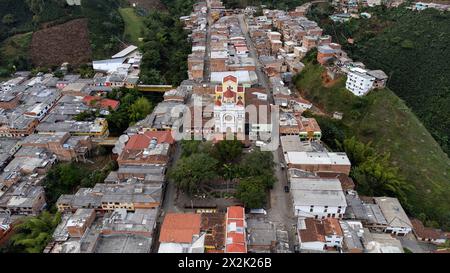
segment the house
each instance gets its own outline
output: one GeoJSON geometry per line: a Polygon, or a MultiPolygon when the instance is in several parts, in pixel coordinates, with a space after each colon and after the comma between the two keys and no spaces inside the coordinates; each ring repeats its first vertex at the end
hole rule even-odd
{"type": "Polygon", "coordinates": [[[227,208],[226,221],[226,226],[225,249],[225,253],[247,253],[246,223],[245,216],[245,211],[243,207],[237,206],[232,206],[227,208]]]}
{"type": "Polygon", "coordinates": [[[319,219],[332,218],[342,218],[346,210],[347,205],[344,193],[339,180],[335,178],[323,178],[298,176],[295,172],[290,172],[289,175],[290,191],[293,203],[294,213],[297,216],[319,219]]]}
{"type": "Polygon", "coordinates": [[[298,237],[300,245],[300,250],[307,251],[318,251],[320,252],[325,250],[328,248],[341,248],[343,240],[343,233],[338,220],[337,219],[329,218],[323,220],[319,220],[310,218],[305,218],[299,217],[297,226],[298,232],[298,237]]]}
{"type": "Polygon", "coordinates": [[[321,138],[321,130],[317,122],[314,118],[310,118],[300,117],[300,122],[298,122],[300,140],[304,141],[305,140],[320,140],[321,138]]]}
{"type": "Polygon", "coordinates": [[[131,136],[119,156],[117,160],[120,167],[125,166],[137,166],[158,164],[163,165],[168,164],[169,158],[174,142],[171,131],[145,131],[145,132],[136,134],[131,136]]]}
{"type": "Polygon", "coordinates": [[[270,253],[275,251],[277,240],[275,227],[273,223],[264,219],[256,218],[247,219],[248,245],[248,253],[270,253]]]}
{"type": "Polygon", "coordinates": [[[400,241],[389,234],[379,233],[375,233],[371,232],[367,229],[364,229],[362,240],[365,249],[364,253],[404,253],[403,247],[400,241]]]}
{"type": "Polygon", "coordinates": [[[419,219],[411,219],[411,222],[413,227],[413,231],[418,240],[423,241],[430,242],[437,245],[446,243],[446,235],[441,231],[443,230],[426,227],[423,224],[419,219]]]}
{"type": "Polygon", "coordinates": [[[335,50],[328,45],[322,45],[318,47],[317,60],[321,65],[323,65],[333,58],[335,54],[335,50]]]}
{"type": "Polygon", "coordinates": [[[225,249],[225,242],[226,224],[225,222],[226,218],[226,214],[221,212],[209,212],[201,214],[201,231],[205,233],[205,238],[204,245],[206,253],[223,253],[225,249]]]}
{"type": "Polygon", "coordinates": [[[204,244],[205,234],[201,234],[200,230],[201,226],[201,215],[193,213],[167,213],[162,224],[159,239],[160,244],[159,246],[158,253],[204,253],[204,244]]]}
{"type": "Polygon", "coordinates": [[[162,184],[145,184],[138,181],[136,183],[128,184],[116,184],[98,183],[92,188],[81,188],[74,194],[64,194],[59,197],[56,204],[58,211],[62,212],[69,211],[75,211],[80,208],[92,208],[99,212],[108,212],[117,209],[124,208],[130,211],[134,211],[137,209],[157,209],[160,205],[162,194],[162,184]]]}
{"type": "Polygon", "coordinates": [[[370,70],[366,73],[370,76],[374,77],[375,79],[373,84],[373,88],[383,88],[387,85],[386,84],[388,77],[382,70],[370,70]]]}
{"type": "Polygon", "coordinates": [[[384,228],[384,232],[385,232],[400,236],[403,236],[411,232],[413,227],[411,222],[402,207],[398,199],[390,197],[373,197],[374,201],[380,208],[387,222],[387,226],[384,228]]]}
{"type": "Polygon", "coordinates": [[[286,152],[285,155],[285,161],[290,168],[296,168],[312,172],[326,172],[343,173],[348,175],[350,172],[351,165],[350,161],[345,153],[340,152],[336,153],[330,152],[286,152]]]}
{"type": "Polygon", "coordinates": [[[83,236],[87,228],[89,228],[93,222],[95,218],[95,209],[90,209],[80,208],[76,210],[76,211],[68,220],[66,226],[68,233],[71,237],[79,237],[79,238],[83,236]]]}
{"type": "Polygon", "coordinates": [[[341,220],[339,221],[343,234],[343,246],[342,246],[344,251],[350,253],[361,253],[364,251],[364,247],[362,243],[362,237],[364,233],[364,229],[362,224],[360,221],[348,220],[341,220]]]}
{"type": "Polygon", "coordinates": [[[366,95],[369,91],[373,89],[375,78],[367,73],[367,70],[361,68],[355,67],[351,68],[347,75],[346,85],[346,89],[353,93],[353,94],[357,96],[361,96],[366,95]]]}
{"type": "Polygon", "coordinates": [[[116,110],[118,109],[120,102],[116,100],[109,99],[96,96],[86,96],[83,98],[83,102],[87,105],[93,107],[97,107],[101,109],[107,110],[111,109],[115,111],[116,110]]]}

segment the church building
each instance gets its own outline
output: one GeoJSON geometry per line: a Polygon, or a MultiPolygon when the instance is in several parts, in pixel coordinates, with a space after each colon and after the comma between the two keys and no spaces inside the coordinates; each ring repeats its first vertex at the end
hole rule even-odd
{"type": "Polygon", "coordinates": [[[222,85],[216,85],[215,90],[214,115],[215,119],[215,133],[238,134],[245,134],[245,87],[239,85],[238,78],[231,75],[225,76],[222,81],[222,85]]]}

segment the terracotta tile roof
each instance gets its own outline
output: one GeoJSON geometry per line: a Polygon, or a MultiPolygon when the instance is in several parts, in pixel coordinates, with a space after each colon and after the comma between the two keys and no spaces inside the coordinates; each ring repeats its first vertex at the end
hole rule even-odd
{"type": "Polygon", "coordinates": [[[159,242],[189,243],[192,243],[192,239],[194,235],[200,235],[201,219],[201,215],[193,213],[168,213],[165,217],[162,225],[159,240],[159,242]]]}
{"type": "Polygon", "coordinates": [[[83,102],[88,105],[93,105],[95,106],[100,105],[101,108],[105,109],[109,109],[110,106],[113,110],[116,110],[120,104],[119,101],[114,100],[105,98],[103,98],[96,96],[86,96],[83,98],[83,102]]]}
{"type": "Polygon", "coordinates": [[[247,251],[246,243],[245,226],[245,212],[243,207],[237,206],[232,206],[227,208],[227,225],[226,242],[225,240],[226,246],[226,253],[246,253],[247,251]]]}
{"type": "Polygon", "coordinates": [[[239,206],[232,206],[227,208],[227,218],[230,219],[243,219],[244,217],[244,208],[239,206]]]}
{"type": "Polygon", "coordinates": [[[229,75],[223,78],[223,82],[225,82],[229,80],[234,81],[232,82],[237,82],[237,78],[231,75],[229,75]]]}
{"type": "Polygon", "coordinates": [[[436,240],[437,239],[441,239],[445,238],[445,236],[443,232],[437,229],[436,229],[425,227],[421,221],[417,219],[411,219],[411,221],[414,231],[419,238],[436,240]]]}
{"type": "Polygon", "coordinates": [[[138,134],[131,136],[125,147],[125,149],[132,150],[141,150],[147,148],[148,148],[149,144],[153,137],[157,138],[157,142],[158,144],[165,143],[173,144],[174,142],[171,131],[148,131],[143,134],[138,134]]]}
{"type": "Polygon", "coordinates": [[[318,241],[325,242],[324,232],[323,225],[317,225],[318,220],[317,222],[315,219],[311,218],[306,218],[305,221],[305,227],[307,228],[299,230],[299,234],[302,242],[313,242],[318,241]]]}
{"type": "Polygon", "coordinates": [[[325,236],[330,235],[334,235],[344,236],[338,220],[334,218],[327,218],[323,220],[318,220],[311,218],[307,218],[303,221],[305,221],[305,229],[300,229],[299,231],[300,237],[302,242],[313,242],[318,241],[325,242],[325,236]]]}

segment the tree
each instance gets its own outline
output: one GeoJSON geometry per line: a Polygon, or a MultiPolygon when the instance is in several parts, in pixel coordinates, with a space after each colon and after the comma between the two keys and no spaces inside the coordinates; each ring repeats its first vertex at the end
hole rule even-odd
{"type": "Polygon", "coordinates": [[[130,110],[130,121],[135,122],[144,119],[147,115],[151,113],[152,109],[152,105],[151,104],[146,98],[142,97],[141,97],[132,104],[130,110]]]}
{"type": "Polygon", "coordinates": [[[50,169],[45,178],[43,185],[45,189],[47,202],[50,205],[54,204],[61,194],[65,194],[72,193],[74,190],[80,183],[84,176],[83,170],[77,165],[73,163],[61,163],[56,165],[50,169]]]}
{"type": "Polygon", "coordinates": [[[6,25],[11,25],[15,23],[16,21],[16,20],[13,14],[6,14],[2,19],[2,23],[6,25]]]}
{"type": "Polygon", "coordinates": [[[59,78],[59,79],[63,77],[64,77],[64,73],[60,70],[56,71],[53,73],[53,76],[59,78]]]}
{"type": "Polygon", "coordinates": [[[201,185],[208,180],[216,179],[217,175],[217,169],[218,161],[215,159],[204,153],[200,153],[196,154],[193,154],[187,157],[182,157],[176,164],[169,172],[169,178],[171,178],[177,186],[181,190],[189,194],[194,194],[192,193],[198,192],[201,185]]]}
{"type": "Polygon", "coordinates": [[[16,232],[11,238],[12,244],[15,246],[23,249],[23,252],[30,253],[41,253],[45,247],[52,239],[52,235],[54,230],[61,220],[61,216],[59,212],[54,215],[47,211],[43,211],[41,214],[35,217],[26,217],[22,223],[15,227],[16,232]]]}
{"type": "Polygon", "coordinates": [[[239,159],[242,154],[243,149],[243,145],[241,141],[237,140],[224,140],[215,144],[213,148],[212,155],[218,160],[223,163],[226,163],[235,162],[239,159]]]}
{"type": "Polygon", "coordinates": [[[242,180],[241,180],[237,188],[236,197],[244,203],[245,207],[254,208],[261,208],[265,204],[266,198],[266,194],[265,189],[263,185],[259,179],[255,178],[247,178],[242,180]]]}
{"type": "Polygon", "coordinates": [[[268,172],[273,173],[273,169],[275,165],[272,152],[262,151],[257,149],[252,152],[245,154],[240,165],[243,171],[249,176],[257,176],[268,173],[268,172]]]}

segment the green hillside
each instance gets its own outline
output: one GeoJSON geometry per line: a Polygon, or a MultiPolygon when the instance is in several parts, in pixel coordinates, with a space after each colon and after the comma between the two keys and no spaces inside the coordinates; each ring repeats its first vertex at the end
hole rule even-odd
{"type": "Polygon", "coordinates": [[[135,8],[120,8],[119,11],[125,24],[124,33],[124,39],[133,43],[138,44],[140,38],[144,36],[145,30],[144,17],[137,15],[134,9],[135,8]]]}
{"type": "Polygon", "coordinates": [[[345,80],[344,76],[326,88],[323,84],[322,79],[323,68],[316,64],[309,62],[301,73],[296,79],[297,88],[301,94],[328,113],[339,111],[345,113],[342,122],[335,122],[320,117],[318,122],[324,121],[342,124],[342,129],[346,137],[356,136],[358,140],[366,143],[371,142],[378,152],[390,154],[390,161],[392,165],[398,167],[400,174],[415,188],[408,194],[409,212],[414,215],[424,217],[431,221],[436,221],[446,228],[450,228],[450,202],[448,196],[450,196],[450,160],[427,130],[402,100],[389,89],[377,90],[362,98],[356,97],[345,89],[345,80]]]}
{"type": "Polygon", "coordinates": [[[119,50],[123,45],[121,41],[124,30],[124,24],[121,16],[118,10],[123,1],[119,0],[83,0],[80,6],[68,6],[65,0],[50,0],[46,1],[34,0],[0,0],[0,76],[6,76],[13,71],[13,66],[20,70],[25,69],[30,69],[29,54],[27,50],[31,37],[32,32],[45,28],[62,24],[76,18],[88,18],[89,35],[94,59],[104,58],[110,56],[115,52],[119,50]],[[19,55],[11,54],[15,43],[19,46],[17,50],[19,55]]]}
{"type": "Polygon", "coordinates": [[[404,7],[389,9],[382,6],[365,10],[373,16],[369,19],[353,19],[346,23],[334,23],[328,19],[325,7],[318,6],[311,12],[310,17],[319,21],[325,33],[332,35],[334,40],[341,44],[353,59],[364,62],[369,69],[383,69],[390,77],[388,84],[390,89],[403,99],[424,124],[446,153],[450,154],[450,37],[450,12],[442,12],[435,9],[428,9],[420,12],[408,10],[404,7]],[[349,44],[347,38],[352,38],[354,42],[349,44]]]}

